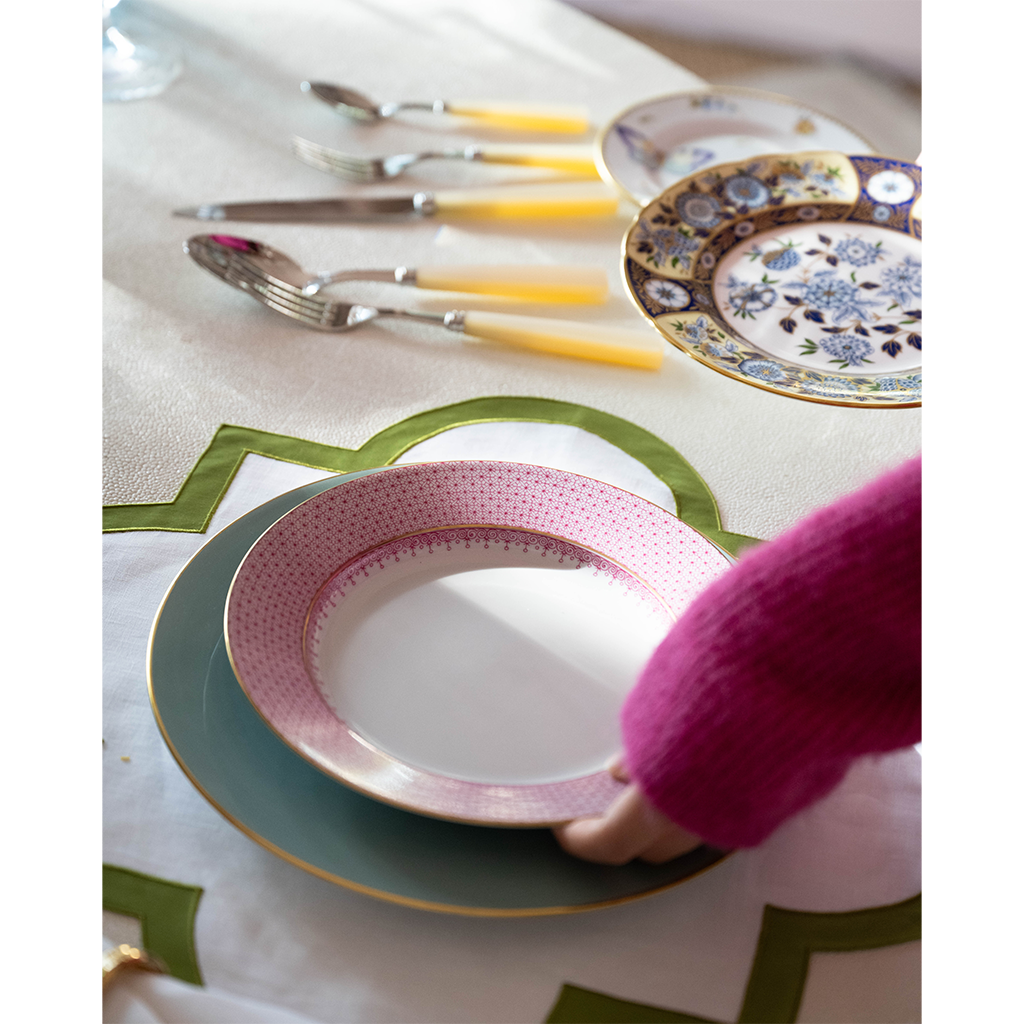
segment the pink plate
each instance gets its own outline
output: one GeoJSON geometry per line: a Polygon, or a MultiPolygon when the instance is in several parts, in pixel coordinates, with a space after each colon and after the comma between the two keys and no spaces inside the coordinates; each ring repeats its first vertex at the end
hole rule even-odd
{"type": "Polygon", "coordinates": [[[729,558],[701,534],[655,504],[605,483],[554,469],[503,462],[449,462],[405,465],[344,482],[299,505],[267,530],[242,561],[232,584],[225,608],[225,635],[232,666],[243,689],[263,718],[288,745],[330,776],[375,799],[420,813],[476,825],[539,827],[602,812],[622,788],[603,768],[618,746],[617,710],[648,656],[692,598],[729,566],[729,558]]]}

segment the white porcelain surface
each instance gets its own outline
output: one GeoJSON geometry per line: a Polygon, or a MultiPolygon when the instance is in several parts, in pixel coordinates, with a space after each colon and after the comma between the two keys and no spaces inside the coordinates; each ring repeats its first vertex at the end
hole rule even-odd
{"type": "Polygon", "coordinates": [[[676,181],[717,164],[744,160],[758,155],[820,149],[865,153],[873,151],[873,145],[852,129],[814,109],[783,96],[732,87],[717,87],[653,98],[621,112],[605,130],[600,140],[599,165],[605,178],[622,189],[640,205],[646,205],[676,181]]]}
{"type": "Polygon", "coordinates": [[[920,405],[922,394],[922,274],[921,167],[893,158],[832,152],[774,153],[738,163],[720,164],[682,179],[641,210],[623,242],[623,276],[633,301],[673,345],[715,370],[754,386],[808,401],[876,408],[920,405]]]}
{"type": "Polygon", "coordinates": [[[922,242],[908,234],[868,224],[840,222],[787,225],[755,234],[726,253],[715,269],[712,290],[717,308],[746,340],[770,355],[819,371],[852,371],[867,376],[919,369],[921,365],[920,334],[922,242]],[[809,319],[802,314],[810,311],[821,319],[809,319]]]}
{"type": "Polygon", "coordinates": [[[412,766],[464,781],[505,784],[549,783],[597,772],[618,751],[618,711],[635,678],[672,621],[665,609],[570,563],[543,565],[536,551],[525,566],[520,552],[510,556],[496,545],[485,551],[440,548],[434,554],[381,563],[347,597],[310,624],[318,637],[308,661],[324,698],[349,728],[381,750],[412,766]]]}
{"type": "Polygon", "coordinates": [[[281,739],[330,776],[386,803],[452,820],[491,825],[544,825],[603,811],[623,787],[603,769],[617,747],[617,710],[648,656],[684,608],[731,562],[710,540],[660,507],[599,481],[553,469],[516,463],[460,461],[397,466],[344,483],[294,508],[260,538],[238,568],[225,609],[225,635],[233,669],[248,698],[281,739]]]}

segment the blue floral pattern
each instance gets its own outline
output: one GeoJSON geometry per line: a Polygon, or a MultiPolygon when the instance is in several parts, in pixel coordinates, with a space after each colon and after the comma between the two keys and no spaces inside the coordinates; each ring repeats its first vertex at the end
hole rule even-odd
{"type": "Polygon", "coordinates": [[[739,351],[739,346],[719,328],[705,315],[699,315],[696,319],[688,322],[674,321],[671,326],[681,338],[703,354],[716,359],[727,359],[739,351]]]}
{"type": "Polygon", "coordinates": [[[815,200],[846,195],[846,185],[841,169],[837,166],[820,165],[820,161],[806,160],[801,163],[791,160],[780,162],[782,169],[771,184],[773,194],[778,197],[788,197],[792,199],[815,200]]]}
{"type": "Polygon", "coordinates": [[[661,224],[650,222],[640,222],[635,240],[637,251],[647,256],[647,261],[657,269],[666,265],[676,268],[688,269],[692,258],[691,254],[699,248],[699,243],[687,233],[686,229],[679,227],[677,218],[664,217],[661,224]]]}
{"type": "Polygon", "coordinates": [[[919,392],[922,386],[922,374],[910,374],[898,377],[890,376],[874,378],[872,390],[879,392],[898,393],[919,392]]]}
{"type": "Polygon", "coordinates": [[[921,261],[911,254],[900,253],[900,262],[890,262],[894,252],[877,235],[877,228],[848,231],[838,238],[823,225],[783,234],[763,233],[736,250],[741,256],[724,281],[716,284],[723,310],[740,320],[752,320],[777,308],[785,310],[776,325],[793,338],[795,357],[826,357],[841,370],[873,363],[876,355],[895,359],[911,349],[921,351],[920,309],[910,307],[918,306],[921,293],[921,261]],[[787,272],[785,277],[773,279],[765,275],[753,278],[739,271],[745,263],[762,266],[776,273],[787,272]],[[814,241],[807,245],[808,234],[814,241]]]}
{"type": "Polygon", "coordinates": [[[849,390],[849,378],[832,376],[828,376],[818,379],[810,379],[805,387],[807,393],[825,398],[834,398],[843,396],[849,390]]]}
{"type": "Polygon", "coordinates": [[[820,348],[835,358],[833,360],[841,363],[840,369],[845,369],[848,365],[859,366],[872,361],[866,357],[872,354],[874,350],[871,344],[863,338],[856,335],[839,334],[824,338],[819,342],[820,348]]]}
{"type": "Polygon", "coordinates": [[[771,190],[762,181],[750,174],[738,174],[727,178],[722,184],[722,189],[728,199],[738,208],[756,209],[765,205],[771,197],[771,190]]]}
{"type": "MultiPolygon", "coordinates": [[[[820,160],[806,160],[801,163],[786,159],[779,162],[777,173],[766,173],[768,166],[764,161],[755,160],[725,176],[715,169],[691,176],[691,187],[677,193],[672,203],[658,199],[645,210],[632,234],[637,251],[656,269],[690,270],[693,257],[710,233],[725,222],[784,204],[790,196],[805,200],[846,193],[850,186],[841,168],[820,160]]],[[[652,153],[648,140],[635,130],[617,131],[631,149],[634,159],[641,162],[652,153]]],[[[734,226],[737,239],[753,233],[755,226],[751,221],[741,221],[734,226]]],[[[780,269],[785,269],[791,257],[786,256],[780,269]]],[[[705,263],[710,256],[706,253],[701,258],[705,263]]],[[[817,208],[806,207],[816,215],[817,208]]]]}
{"type": "Polygon", "coordinates": [[[698,192],[685,194],[677,199],[676,208],[682,220],[692,226],[702,228],[709,228],[721,223],[721,206],[717,199],[713,196],[698,192]]]}
{"type": "Polygon", "coordinates": [[[877,201],[897,205],[905,202],[912,198],[915,192],[915,186],[913,180],[903,171],[888,169],[880,171],[869,178],[865,186],[865,190],[871,198],[877,201]]]}
{"type": "Polygon", "coordinates": [[[765,311],[773,306],[777,297],[777,293],[772,285],[777,282],[769,281],[766,274],[759,282],[744,282],[730,275],[728,282],[728,301],[735,315],[744,318],[753,317],[758,313],[765,311]]]}
{"type": "Polygon", "coordinates": [[[652,171],[659,169],[665,157],[644,134],[634,128],[616,123],[615,129],[626,148],[630,158],[652,171]]]}
{"type": "Polygon", "coordinates": [[[706,95],[708,96],[694,97],[690,99],[690,106],[694,108],[712,111],[722,111],[734,113],[739,109],[736,104],[725,97],[717,95],[706,95]]]}
{"type": "Polygon", "coordinates": [[[795,251],[791,248],[785,248],[781,250],[767,253],[761,260],[767,268],[777,272],[790,269],[799,263],[800,259],[800,253],[795,251]]]}
{"type": "Polygon", "coordinates": [[[743,373],[761,380],[776,382],[783,380],[786,376],[784,368],[777,362],[765,359],[744,359],[738,365],[738,369],[743,373]]]}
{"type": "Polygon", "coordinates": [[[710,322],[706,316],[700,314],[694,322],[684,324],[680,323],[674,325],[676,330],[683,334],[685,338],[693,344],[698,344],[709,341],[709,332],[712,328],[710,322]]]}
{"type": "Polygon", "coordinates": [[[920,169],[886,157],[847,157],[837,153],[760,158],[692,174],[643,210],[626,241],[627,282],[647,313],[677,346],[725,373],[776,392],[840,404],[916,405],[920,398],[921,298],[920,220],[913,211],[920,192],[920,169]],[[664,286],[667,280],[687,291],[687,305],[666,305],[680,298],[664,286]],[[874,176],[876,191],[892,198],[873,204],[864,184],[874,176]],[[644,262],[660,270],[653,279],[644,262]],[[884,227],[873,220],[884,211],[884,227]]]}
{"type": "Polygon", "coordinates": [[[644,284],[644,290],[652,300],[667,309],[681,309],[690,303],[690,293],[680,285],[674,282],[652,278],[644,284]]]}
{"type": "Polygon", "coordinates": [[[850,264],[855,267],[861,267],[869,265],[875,262],[881,257],[887,254],[879,240],[875,245],[871,245],[859,237],[850,237],[837,242],[834,252],[839,259],[850,264]]]}
{"type": "Polygon", "coordinates": [[[902,263],[882,270],[880,277],[883,288],[879,291],[879,295],[891,296],[898,305],[906,306],[920,300],[922,294],[921,277],[921,262],[908,254],[902,263]]]}
{"type": "Polygon", "coordinates": [[[834,324],[840,324],[850,320],[865,320],[871,315],[871,307],[877,306],[857,284],[838,276],[836,270],[822,270],[813,274],[809,281],[794,280],[786,283],[785,289],[801,296],[808,307],[818,310],[827,310],[834,324]]]}

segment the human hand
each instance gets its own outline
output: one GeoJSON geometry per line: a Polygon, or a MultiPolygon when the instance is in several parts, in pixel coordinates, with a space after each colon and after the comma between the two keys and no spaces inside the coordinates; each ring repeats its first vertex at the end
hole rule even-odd
{"type": "Polygon", "coordinates": [[[619,866],[637,858],[652,864],[665,863],[701,845],[704,840],[677,825],[650,804],[637,787],[630,782],[628,773],[620,760],[609,767],[610,774],[629,784],[615,799],[606,812],[598,817],[577,819],[553,830],[557,841],[565,851],[580,858],[598,863],[619,866]]]}

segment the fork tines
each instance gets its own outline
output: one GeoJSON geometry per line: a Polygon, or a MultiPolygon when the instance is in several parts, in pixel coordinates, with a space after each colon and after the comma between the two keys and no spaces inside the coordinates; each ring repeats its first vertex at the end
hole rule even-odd
{"type": "Polygon", "coordinates": [[[286,283],[268,278],[231,253],[220,249],[215,250],[205,245],[193,243],[190,247],[190,253],[197,262],[216,276],[243,291],[255,292],[263,303],[281,313],[317,329],[336,330],[347,326],[348,305],[303,295],[301,291],[286,283]]]}
{"type": "Polygon", "coordinates": [[[338,152],[313,142],[296,136],[292,140],[292,148],[295,155],[308,164],[332,174],[355,182],[366,183],[384,179],[389,176],[381,159],[356,157],[338,152]]]}

